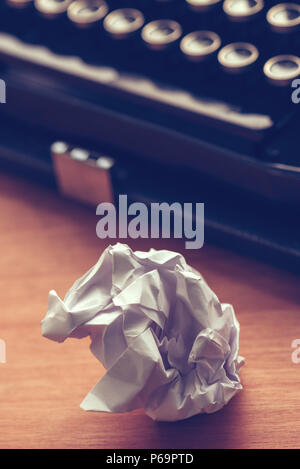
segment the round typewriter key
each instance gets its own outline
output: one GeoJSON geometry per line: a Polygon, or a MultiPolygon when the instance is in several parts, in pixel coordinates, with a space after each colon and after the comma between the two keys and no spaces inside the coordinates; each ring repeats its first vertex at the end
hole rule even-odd
{"type": "Polygon", "coordinates": [[[235,22],[246,22],[250,21],[255,18],[261,13],[264,7],[264,0],[225,0],[223,4],[223,9],[229,20],[235,22]]]}
{"type": "Polygon", "coordinates": [[[66,12],[69,6],[72,2],[72,0],[34,0],[34,4],[36,9],[45,17],[51,19],[55,18],[60,15],[66,12]]]}
{"type": "Polygon", "coordinates": [[[216,51],[220,48],[221,43],[221,39],[216,33],[209,31],[196,31],[187,35],[181,40],[180,44],[180,48],[185,57],[189,60],[194,62],[198,62],[206,60],[212,57],[216,51]]]}
{"type": "Polygon", "coordinates": [[[105,1],[101,0],[74,0],[68,8],[67,13],[68,17],[72,23],[81,28],[87,28],[92,26],[99,21],[103,19],[109,10],[107,5],[105,1]]]}
{"type": "Polygon", "coordinates": [[[178,41],[182,34],[182,29],[179,23],[171,20],[157,20],[149,23],[142,29],[142,38],[148,47],[154,50],[164,50],[178,41]]]}
{"type": "Polygon", "coordinates": [[[224,71],[234,74],[238,74],[246,72],[250,70],[257,62],[259,55],[258,51],[254,45],[247,43],[233,43],[224,47],[219,51],[218,56],[218,62],[222,67],[224,71]]]}
{"type": "Polygon", "coordinates": [[[273,7],[268,11],[267,16],[267,21],[273,31],[277,33],[287,34],[292,33],[300,29],[300,5],[292,3],[284,3],[282,4],[278,4],[273,7]]]}
{"type": "Polygon", "coordinates": [[[276,86],[289,86],[294,79],[300,77],[300,58],[296,56],[288,55],[282,55],[271,58],[267,61],[264,66],[264,74],[270,83],[276,86]]]}
{"type": "Polygon", "coordinates": [[[144,24],[144,17],[142,13],[138,10],[129,8],[125,8],[116,10],[107,15],[104,21],[104,29],[109,35],[115,39],[123,39],[131,37],[138,31],[141,29],[144,24]]]}
{"type": "Polygon", "coordinates": [[[6,3],[10,6],[16,8],[24,8],[28,6],[29,4],[33,2],[33,0],[6,0],[6,3]]]}
{"type": "Polygon", "coordinates": [[[188,7],[194,11],[201,12],[206,12],[214,9],[217,5],[221,4],[221,0],[186,0],[188,7]]]}

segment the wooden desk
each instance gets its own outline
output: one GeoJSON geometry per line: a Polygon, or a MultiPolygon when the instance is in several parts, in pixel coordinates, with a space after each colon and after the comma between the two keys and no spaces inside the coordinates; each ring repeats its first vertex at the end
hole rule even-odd
{"type": "Polygon", "coordinates": [[[197,416],[189,420],[173,424],[152,422],[141,410],[121,415],[85,412],[79,408],[80,402],[104,371],[89,350],[89,340],[70,340],[61,345],[41,338],[40,321],[46,312],[48,291],[54,287],[62,297],[77,277],[81,275],[95,262],[107,243],[97,239],[95,233],[96,217],[93,212],[61,198],[50,190],[0,174],[0,289],[1,293],[0,336],[7,343],[7,364],[0,364],[0,448],[7,448],[212,448],[239,448],[300,447],[300,366],[291,362],[291,341],[300,337],[299,278],[256,262],[207,245],[199,251],[183,251],[182,246],[174,242],[158,241],[129,242],[134,249],[147,249],[151,246],[182,251],[190,264],[200,270],[221,300],[233,304],[241,325],[240,353],[247,358],[242,372],[244,390],[233,399],[226,408],[213,415],[197,416]]]}

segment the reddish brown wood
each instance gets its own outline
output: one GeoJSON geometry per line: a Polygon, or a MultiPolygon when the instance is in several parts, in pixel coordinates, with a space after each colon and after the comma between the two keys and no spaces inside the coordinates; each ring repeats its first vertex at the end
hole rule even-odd
{"type": "Polygon", "coordinates": [[[242,371],[243,391],[233,399],[227,407],[215,414],[195,417],[187,421],[170,424],[152,422],[141,410],[121,415],[87,413],[79,408],[81,400],[104,371],[89,350],[89,340],[70,340],[63,344],[54,343],[41,337],[40,322],[46,311],[48,290],[54,288],[62,296],[77,277],[84,273],[96,260],[108,243],[98,240],[95,233],[96,217],[92,211],[65,200],[51,191],[14,178],[0,175],[0,250],[1,255],[0,288],[1,293],[0,336],[7,343],[7,364],[0,364],[0,448],[7,448],[212,448],[225,448],[298,447],[300,443],[300,366],[291,362],[291,341],[300,337],[299,278],[288,273],[207,245],[197,252],[183,250],[183,245],[173,241],[143,241],[129,242],[134,249],[165,248],[182,251],[190,263],[202,272],[210,285],[222,301],[233,303],[241,326],[241,354],[246,357],[246,364],[242,371]]]}

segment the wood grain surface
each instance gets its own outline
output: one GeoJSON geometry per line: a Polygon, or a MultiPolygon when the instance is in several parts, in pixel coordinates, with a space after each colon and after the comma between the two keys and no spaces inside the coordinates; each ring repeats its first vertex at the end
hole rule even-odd
{"type": "Polygon", "coordinates": [[[291,341],[300,337],[299,278],[286,272],[208,245],[198,251],[185,251],[182,244],[172,241],[134,241],[129,243],[133,249],[165,248],[182,251],[191,265],[200,270],[221,301],[233,303],[241,327],[240,353],[247,359],[241,374],[244,388],[223,410],[211,415],[201,415],[178,423],[157,423],[145,416],[142,410],[124,414],[88,413],[79,408],[79,403],[105,371],[89,350],[89,339],[78,340],[74,339],[58,344],[41,337],[40,322],[47,309],[48,290],[55,289],[62,297],[75,279],[83,274],[96,260],[108,243],[98,239],[95,234],[96,218],[94,211],[65,200],[49,189],[2,174],[0,178],[0,286],[1,298],[0,321],[0,338],[5,339],[7,350],[7,364],[0,364],[0,448],[7,448],[270,448],[294,448],[300,446],[300,366],[291,362],[291,341]]]}

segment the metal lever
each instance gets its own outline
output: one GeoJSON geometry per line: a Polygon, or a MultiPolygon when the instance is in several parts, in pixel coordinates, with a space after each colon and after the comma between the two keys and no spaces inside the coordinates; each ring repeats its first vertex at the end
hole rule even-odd
{"type": "Polygon", "coordinates": [[[92,153],[84,149],[72,146],[64,142],[54,142],[51,147],[51,152],[56,179],[59,190],[63,195],[90,205],[98,205],[101,201],[114,202],[114,197],[112,179],[112,171],[115,165],[115,161],[111,158],[107,156],[92,153]]]}

